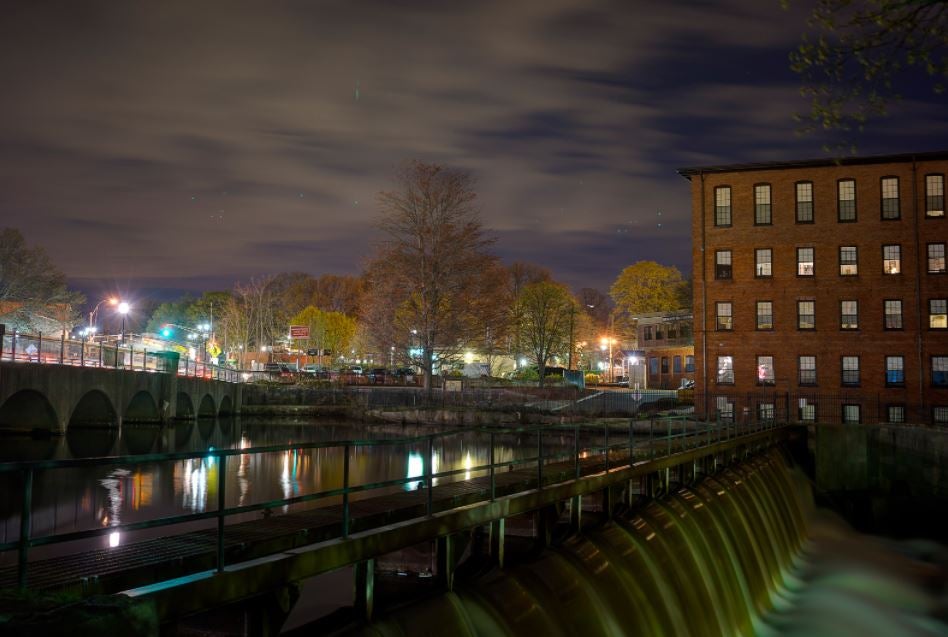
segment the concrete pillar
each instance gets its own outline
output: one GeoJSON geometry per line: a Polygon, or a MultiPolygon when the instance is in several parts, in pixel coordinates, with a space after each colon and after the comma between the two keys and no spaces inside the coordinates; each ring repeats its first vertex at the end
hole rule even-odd
{"type": "Polygon", "coordinates": [[[505,542],[505,518],[490,522],[490,553],[499,567],[503,568],[504,564],[505,542]]]}
{"type": "Polygon", "coordinates": [[[437,560],[437,572],[440,579],[445,590],[449,592],[453,591],[454,576],[457,559],[456,553],[457,543],[454,535],[449,535],[437,538],[436,554],[437,560]]]}
{"type": "Polygon", "coordinates": [[[582,525],[582,495],[575,495],[570,500],[570,530],[573,532],[580,532],[582,525]]]}
{"type": "Polygon", "coordinates": [[[605,520],[611,520],[613,516],[613,505],[614,501],[611,487],[607,487],[601,490],[602,506],[602,512],[605,520]]]}
{"type": "Polygon", "coordinates": [[[354,570],[354,604],[357,615],[368,622],[372,620],[374,603],[374,589],[375,559],[369,559],[356,564],[354,570]]]}
{"type": "Polygon", "coordinates": [[[551,505],[534,511],[535,542],[538,548],[542,549],[548,547],[552,541],[552,535],[553,529],[559,517],[559,511],[555,505],[551,505]]]}
{"type": "Polygon", "coordinates": [[[264,637],[276,636],[280,634],[282,627],[298,599],[300,594],[299,584],[294,582],[277,590],[243,603],[246,634],[264,637]]]}

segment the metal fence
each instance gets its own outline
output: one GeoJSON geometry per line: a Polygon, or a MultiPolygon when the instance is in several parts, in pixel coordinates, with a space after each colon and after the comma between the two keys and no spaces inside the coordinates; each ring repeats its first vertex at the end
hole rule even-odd
{"type": "Polygon", "coordinates": [[[63,336],[53,338],[39,334],[22,334],[18,332],[6,333],[0,324],[0,360],[16,362],[128,370],[133,371],[176,373],[181,376],[196,377],[232,382],[240,382],[239,371],[185,358],[179,358],[177,354],[163,351],[149,351],[144,348],[136,349],[134,344],[124,345],[68,339],[63,336]],[[177,360],[177,370],[173,368],[177,360]]]}

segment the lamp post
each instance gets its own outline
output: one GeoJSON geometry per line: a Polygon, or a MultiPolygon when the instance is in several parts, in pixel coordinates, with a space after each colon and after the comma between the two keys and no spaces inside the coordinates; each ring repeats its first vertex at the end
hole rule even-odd
{"type": "Polygon", "coordinates": [[[99,301],[94,308],[89,314],[89,327],[91,331],[95,332],[94,324],[94,320],[99,308],[102,304],[107,302],[111,305],[119,305],[119,300],[114,297],[110,297],[99,301]]]}
{"type": "Polygon", "coordinates": [[[121,314],[122,318],[121,335],[121,342],[124,346],[126,335],[126,317],[130,309],[129,303],[123,301],[123,302],[118,303],[117,311],[121,314]]]}
{"type": "Polygon", "coordinates": [[[608,346],[608,355],[609,383],[613,382],[614,378],[613,353],[613,344],[615,343],[615,339],[611,337],[603,337],[601,340],[601,350],[605,351],[608,346]]]}

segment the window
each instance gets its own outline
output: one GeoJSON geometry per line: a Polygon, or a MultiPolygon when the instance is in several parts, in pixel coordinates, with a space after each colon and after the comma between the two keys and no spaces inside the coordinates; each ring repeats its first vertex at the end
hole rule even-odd
{"type": "Polygon", "coordinates": [[[695,371],[694,355],[687,355],[685,358],[685,373],[691,373],[695,371]]]}
{"type": "Polygon", "coordinates": [[[679,354],[673,357],[673,373],[677,374],[681,374],[682,370],[682,358],[679,354]]]}
{"type": "Polygon", "coordinates": [[[904,370],[904,360],[903,356],[885,356],[885,381],[887,386],[903,386],[905,381],[904,370]]]}
{"type": "Polygon", "coordinates": [[[649,340],[653,340],[653,333],[652,326],[645,326],[644,329],[644,340],[649,341],[649,340]]]}
{"type": "Polygon", "coordinates": [[[931,243],[927,245],[928,251],[928,273],[933,274],[946,273],[945,247],[945,243],[931,243]]]}
{"type": "Polygon", "coordinates": [[[887,405],[887,422],[896,424],[905,422],[905,409],[904,405],[887,405]]]}
{"type": "Polygon", "coordinates": [[[772,277],[772,250],[767,248],[763,249],[755,249],[755,277],[772,277]]]}
{"type": "Polygon", "coordinates": [[[926,176],[926,217],[945,217],[944,194],[944,175],[936,174],[926,176]]]}
{"type": "Polygon", "coordinates": [[[668,326],[667,337],[669,339],[673,339],[677,338],[678,333],[677,329],[678,329],[676,325],[673,324],[668,326]]]}
{"type": "Polygon", "coordinates": [[[856,209],[855,180],[847,179],[839,181],[837,186],[838,194],[838,220],[841,222],[856,222],[856,209]]]}
{"type": "Polygon", "coordinates": [[[944,329],[948,328],[948,299],[929,299],[929,325],[930,329],[944,329]]]}
{"type": "Polygon", "coordinates": [[[668,357],[661,357],[661,374],[669,374],[669,361],[668,357]]]}
{"type": "Polygon", "coordinates": [[[897,244],[883,245],[883,273],[888,275],[895,274],[899,274],[901,270],[901,247],[897,244]]]}
{"type": "Polygon", "coordinates": [[[798,357],[798,381],[800,385],[811,386],[817,384],[816,367],[816,356],[803,355],[798,357]]]}
{"type": "Polygon", "coordinates": [[[884,300],[884,329],[903,329],[902,312],[902,300],[884,300]]]}
{"type": "Polygon", "coordinates": [[[715,279],[732,279],[732,254],[730,250],[718,250],[715,254],[715,279]]]}
{"type": "Polygon", "coordinates": [[[715,226],[731,226],[731,189],[728,185],[715,188],[715,226]]]}
{"type": "Polygon", "coordinates": [[[860,382],[859,361],[859,356],[843,356],[841,360],[841,381],[843,386],[858,386],[860,382]]]}
{"type": "Polygon", "coordinates": [[[933,356],[931,360],[932,362],[932,384],[936,386],[943,387],[948,386],[948,356],[933,356]]]}
{"type": "Polygon", "coordinates": [[[727,400],[727,397],[719,396],[716,401],[716,406],[718,414],[718,418],[720,421],[733,422],[734,414],[734,403],[727,400]]]}
{"type": "Polygon", "coordinates": [[[775,418],[775,407],[774,403],[758,403],[758,421],[773,421],[775,418]]]}
{"type": "Polygon", "coordinates": [[[813,194],[813,186],[812,182],[798,182],[796,185],[796,221],[799,223],[812,223],[814,219],[813,194]]]}
{"type": "Polygon", "coordinates": [[[771,194],[771,188],[770,184],[759,184],[754,186],[755,208],[755,225],[770,225],[772,221],[771,194]]]}
{"type": "Polygon", "coordinates": [[[656,326],[655,333],[655,339],[658,340],[664,340],[664,334],[662,330],[662,328],[659,324],[659,326],[656,326]]]}
{"type": "Polygon", "coordinates": [[[732,304],[731,302],[716,302],[716,329],[720,331],[728,331],[733,329],[732,304]]]}
{"type": "Polygon", "coordinates": [[[854,300],[845,300],[840,302],[840,330],[853,330],[858,329],[858,301],[854,300]]]}
{"type": "Polygon", "coordinates": [[[810,247],[804,247],[802,248],[797,248],[797,276],[814,276],[814,248],[810,247]]]}
{"type": "Polygon", "coordinates": [[[798,325],[798,329],[805,330],[810,330],[815,329],[815,301],[797,301],[798,325]]]}
{"type": "Polygon", "coordinates": [[[773,316],[772,301],[758,301],[756,305],[756,325],[758,330],[769,330],[773,329],[773,316]]]}
{"type": "Polygon", "coordinates": [[[948,425],[948,407],[942,406],[934,406],[932,411],[933,417],[933,424],[938,425],[948,425]]]}
{"type": "Polygon", "coordinates": [[[858,250],[856,246],[843,246],[839,248],[839,274],[842,276],[854,276],[858,274],[858,250]]]}
{"type": "Polygon", "coordinates": [[[659,362],[657,358],[651,357],[649,360],[649,373],[652,377],[659,375],[659,362]]]}
{"type": "Polygon", "coordinates": [[[881,179],[881,216],[883,220],[895,220],[900,218],[899,193],[899,181],[897,177],[885,177],[881,179]]]}
{"type": "Polygon", "coordinates": [[[860,405],[856,404],[844,404],[842,407],[842,420],[843,424],[859,424],[861,419],[860,414],[860,405]]]}
{"type": "Polygon", "coordinates": [[[816,414],[816,404],[808,402],[807,399],[800,399],[799,404],[799,420],[803,422],[814,422],[816,414]]]}
{"type": "Polygon", "coordinates": [[[717,384],[734,384],[733,356],[718,356],[717,373],[717,384]]]}
{"type": "Polygon", "coordinates": [[[757,385],[775,385],[775,378],[773,356],[766,355],[768,356],[757,356],[757,385]]]}

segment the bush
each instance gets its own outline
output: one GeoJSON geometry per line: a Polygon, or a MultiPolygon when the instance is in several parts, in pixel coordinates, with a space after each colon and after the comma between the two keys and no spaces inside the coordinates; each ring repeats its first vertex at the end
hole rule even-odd
{"type": "Polygon", "coordinates": [[[585,373],[585,384],[599,384],[601,381],[601,375],[594,373],[585,373]]]}
{"type": "Polygon", "coordinates": [[[516,380],[529,381],[539,381],[539,373],[537,369],[533,367],[526,367],[519,370],[512,375],[512,378],[516,380]]]}

